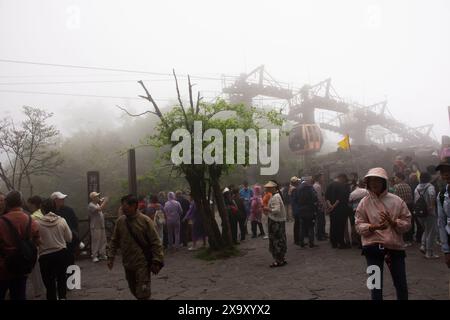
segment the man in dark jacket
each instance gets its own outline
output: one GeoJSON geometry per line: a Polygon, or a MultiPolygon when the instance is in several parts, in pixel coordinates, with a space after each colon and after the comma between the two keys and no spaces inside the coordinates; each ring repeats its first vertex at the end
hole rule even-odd
{"type": "Polygon", "coordinates": [[[333,248],[346,249],[352,247],[345,243],[344,238],[345,226],[351,209],[349,206],[349,202],[350,188],[348,184],[348,179],[346,174],[339,174],[335,180],[328,187],[326,191],[325,197],[327,201],[328,208],[328,212],[330,215],[330,241],[333,248]]]}
{"type": "Polygon", "coordinates": [[[65,219],[72,233],[72,241],[67,244],[68,265],[75,265],[75,258],[76,250],[80,242],[79,237],[78,223],[78,219],[73,209],[65,205],[65,201],[66,195],[58,191],[53,193],[50,198],[53,200],[56,211],[55,213],[65,219]]]}
{"type": "Polygon", "coordinates": [[[301,248],[305,247],[304,238],[308,235],[309,243],[309,247],[311,248],[315,247],[314,242],[314,225],[317,212],[317,207],[318,199],[313,187],[312,182],[312,177],[303,177],[303,183],[294,191],[297,193],[296,197],[298,200],[298,213],[300,221],[301,228],[299,234],[299,241],[301,248]]]}

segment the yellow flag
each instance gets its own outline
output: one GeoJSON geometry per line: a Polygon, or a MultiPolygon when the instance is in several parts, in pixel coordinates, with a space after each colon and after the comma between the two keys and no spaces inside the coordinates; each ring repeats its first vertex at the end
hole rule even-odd
{"type": "Polygon", "coordinates": [[[348,134],[346,134],[344,139],[339,142],[338,143],[339,147],[344,150],[349,150],[350,148],[350,139],[348,134]]]}

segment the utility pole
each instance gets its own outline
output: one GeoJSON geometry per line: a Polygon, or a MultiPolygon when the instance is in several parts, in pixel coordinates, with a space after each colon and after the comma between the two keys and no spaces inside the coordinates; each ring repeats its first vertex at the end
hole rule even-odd
{"type": "Polygon", "coordinates": [[[128,152],[128,177],[129,193],[134,195],[137,196],[137,187],[136,168],[136,164],[135,149],[129,149],[128,152]]]}

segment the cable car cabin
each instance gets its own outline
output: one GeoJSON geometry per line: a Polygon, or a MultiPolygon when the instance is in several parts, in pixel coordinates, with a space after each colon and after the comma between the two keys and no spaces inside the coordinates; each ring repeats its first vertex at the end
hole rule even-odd
{"type": "Polygon", "coordinates": [[[289,144],[290,150],[298,154],[303,155],[308,154],[315,153],[320,151],[323,143],[322,133],[320,127],[316,124],[301,124],[295,126],[292,130],[289,135],[289,144]]]}

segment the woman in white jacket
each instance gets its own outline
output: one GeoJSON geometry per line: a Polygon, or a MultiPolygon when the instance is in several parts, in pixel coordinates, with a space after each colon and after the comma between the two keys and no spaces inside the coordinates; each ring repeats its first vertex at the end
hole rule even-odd
{"type": "Polygon", "coordinates": [[[267,192],[271,192],[272,196],[269,201],[268,206],[264,207],[264,212],[268,217],[269,248],[269,249],[275,261],[269,267],[280,267],[286,265],[285,255],[287,251],[287,245],[285,225],[287,219],[286,210],[281,195],[278,188],[278,184],[273,181],[269,181],[264,187],[266,188],[267,192]]]}
{"type": "Polygon", "coordinates": [[[70,243],[72,239],[72,233],[65,219],[53,213],[55,210],[51,199],[47,199],[42,202],[41,210],[44,216],[38,220],[40,228],[41,243],[39,247],[39,262],[43,281],[47,291],[47,300],[65,300],[67,287],[66,284],[66,272],[68,265],[68,259],[66,243],[70,243]]]}

